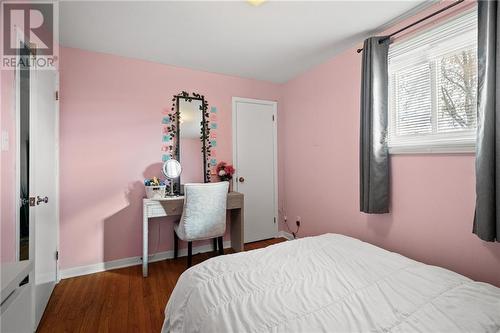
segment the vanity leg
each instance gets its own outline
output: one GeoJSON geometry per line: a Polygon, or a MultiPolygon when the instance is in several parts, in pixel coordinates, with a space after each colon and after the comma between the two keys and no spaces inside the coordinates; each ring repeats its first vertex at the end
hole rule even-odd
{"type": "Polygon", "coordinates": [[[235,252],[239,252],[244,251],[244,217],[243,215],[244,209],[242,204],[242,207],[237,209],[230,209],[231,231],[231,246],[235,252]]]}
{"type": "Polygon", "coordinates": [[[223,255],[224,253],[223,241],[223,237],[219,237],[217,238],[218,240],[218,245],[219,251],[219,255],[223,255]]]}
{"type": "Polygon", "coordinates": [[[217,252],[217,238],[213,238],[213,248],[214,252],[217,252]]]}
{"type": "Polygon", "coordinates": [[[174,259],[178,257],[178,245],[179,239],[174,229],[174,259]]]}
{"type": "Polygon", "coordinates": [[[147,208],[143,207],[143,248],[142,263],[143,277],[147,277],[148,275],[148,218],[146,213],[146,209],[147,208]]]}
{"type": "Polygon", "coordinates": [[[187,266],[188,268],[191,267],[192,263],[192,242],[188,242],[188,249],[187,262],[187,266]]]}

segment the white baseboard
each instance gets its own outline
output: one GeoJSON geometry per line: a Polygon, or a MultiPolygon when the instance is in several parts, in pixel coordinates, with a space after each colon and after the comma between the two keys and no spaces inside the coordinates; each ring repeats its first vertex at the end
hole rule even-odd
{"type": "Polygon", "coordinates": [[[294,240],[294,238],[292,234],[284,231],[278,231],[277,235],[276,233],[276,238],[277,238],[281,237],[286,239],[289,240],[294,240]]]}
{"type": "MultiPolygon", "coordinates": [[[[142,257],[137,256],[99,263],[85,266],[80,266],[61,270],[59,275],[58,280],[90,274],[121,268],[142,264],[142,257]]],[[[149,263],[167,259],[173,259],[173,250],[170,251],[160,252],[149,255],[149,263]]],[[[213,246],[210,244],[197,247],[193,247],[193,254],[210,252],[213,251],[213,246]]],[[[187,248],[183,249],[179,249],[179,256],[182,257],[187,255],[187,248]]],[[[231,247],[231,241],[224,241],[224,249],[231,247]]]]}

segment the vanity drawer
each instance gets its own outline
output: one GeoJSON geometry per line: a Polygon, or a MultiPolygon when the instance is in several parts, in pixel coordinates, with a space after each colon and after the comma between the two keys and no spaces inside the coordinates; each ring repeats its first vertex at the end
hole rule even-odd
{"type": "Polygon", "coordinates": [[[159,204],[152,204],[147,206],[147,213],[148,217],[154,217],[165,216],[166,214],[165,210],[164,209],[161,204],[157,203],[159,204]]]}
{"type": "Polygon", "coordinates": [[[164,206],[164,209],[168,216],[169,215],[181,215],[183,211],[183,203],[181,202],[172,202],[164,206]]]}
{"type": "Polygon", "coordinates": [[[163,202],[158,201],[153,203],[148,204],[147,213],[148,217],[159,217],[173,215],[181,215],[183,208],[183,203],[178,201],[161,201],[163,202]]]}

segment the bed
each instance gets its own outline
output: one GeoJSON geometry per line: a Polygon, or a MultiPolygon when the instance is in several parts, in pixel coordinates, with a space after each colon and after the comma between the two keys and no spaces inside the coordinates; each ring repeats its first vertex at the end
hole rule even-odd
{"type": "Polygon", "coordinates": [[[446,269],[421,263],[350,237],[334,234],[327,234],[277,244],[261,249],[212,258],[185,271],[179,279],[166,307],[163,332],[370,332],[500,332],[500,289],[489,284],[477,282],[446,269]]]}

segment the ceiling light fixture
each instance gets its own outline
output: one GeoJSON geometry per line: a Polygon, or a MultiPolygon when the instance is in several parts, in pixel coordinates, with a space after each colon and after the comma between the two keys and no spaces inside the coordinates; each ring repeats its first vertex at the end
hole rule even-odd
{"type": "Polygon", "coordinates": [[[256,7],[259,6],[265,2],[267,1],[265,0],[247,0],[248,3],[256,7]]]}

